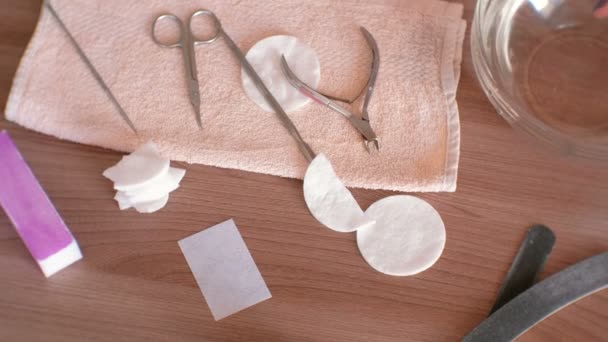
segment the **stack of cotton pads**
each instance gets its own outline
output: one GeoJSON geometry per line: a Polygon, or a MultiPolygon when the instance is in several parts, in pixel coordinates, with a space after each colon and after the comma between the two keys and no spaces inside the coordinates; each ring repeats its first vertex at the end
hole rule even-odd
{"type": "Polygon", "coordinates": [[[160,156],[156,144],[148,143],[139,148],[131,154],[123,157],[120,162],[104,171],[103,175],[114,182],[114,188],[117,192],[114,198],[118,203],[120,209],[124,210],[132,207],[141,213],[151,213],[162,209],[168,201],[170,193],[178,188],[181,181],[185,175],[184,169],[170,167],[170,160],[160,156]]]}

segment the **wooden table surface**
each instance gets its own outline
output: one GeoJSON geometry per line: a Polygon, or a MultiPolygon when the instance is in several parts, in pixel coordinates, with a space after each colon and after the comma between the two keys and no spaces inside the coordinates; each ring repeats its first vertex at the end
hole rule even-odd
{"type": "MultiPolygon", "coordinates": [[[[0,341],[154,341],[456,341],[485,318],[528,226],[538,222],[551,226],[557,235],[557,244],[543,274],[543,278],[592,255],[608,250],[608,164],[561,156],[534,143],[514,131],[497,115],[474,79],[467,39],[458,98],[462,124],[462,152],[457,193],[420,194],[438,209],[446,224],[447,242],[443,256],[431,269],[413,277],[391,277],[373,271],[359,255],[354,234],[337,234],[319,225],[309,214],[302,197],[302,181],[198,165],[185,165],[188,175],[165,209],[149,216],[116,209],[110,184],[100,173],[120,159],[120,153],[58,140],[20,128],[0,118],[0,129],[8,129],[40,181],[79,242],[85,259],[47,280],[41,274],[4,213],[0,212],[0,341]],[[215,323],[175,241],[230,218],[234,218],[274,298],[215,323]]],[[[604,291],[568,307],[529,331],[521,341],[604,341],[608,333],[608,291],[604,291]]],[[[1,0],[0,5],[0,105],[6,102],[15,70],[36,23],[41,0],[1,0]]],[[[392,192],[353,190],[364,208],[392,192]]],[[[471,21],[474,2],[465,0],[467,21],[471,21]]]]}

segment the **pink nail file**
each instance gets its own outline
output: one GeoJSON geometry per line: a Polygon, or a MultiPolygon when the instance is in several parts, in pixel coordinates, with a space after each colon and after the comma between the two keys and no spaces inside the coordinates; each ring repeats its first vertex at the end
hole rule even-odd
{"type": "Polygon", "coordinates": [[[82,254],[76,241],[30,169],[12,140],[6,131],[1,131],[0,136],[0,204],[13,224],[21,238],[40,267],[45,276],[48,277],[82,258],[82,254]]]}

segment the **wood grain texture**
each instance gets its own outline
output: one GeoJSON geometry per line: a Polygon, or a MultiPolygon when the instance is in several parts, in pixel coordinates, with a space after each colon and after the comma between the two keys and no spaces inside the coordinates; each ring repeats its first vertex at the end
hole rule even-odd
{"type": "MultiPolygon", "coordinates": [[[[8,129],[34,171],[81,245],[85,259],[47,280],[37,268],[4,213],[0,213],[0,341],[10,341],[456,341],[484,319],[529,225],[542,222],[555,230],[558,242],[542,276],[546,277],[578,261],[608,249],[608,164],[562,156],[543,148],[511,129],[489,104],[474,78],[467,38],[465,45],[463,73],[458,94],[462,125],[462,153],[457,193],[420,195],[438,209],[447,227],[447,246],[436,266],[418,276],[399,278],[382,275],[368,267],[357,251],[354,234],[340,234],[321,227],[309,214],[303,201],[300,181],[197,165],[179,165],[189,170],[181,188],[173,194],[167,208],[150,216],[117,209],[110,184],[100,173],[121,158],[117,152],[65,142],[29,131],[0,119],[0,129],[8,129]],[[223,321],[215,323],[175,241],[229,218],[234,218],[274,297],[223,321]]],[[[608,333],[608,292],[604,291],[564,309],[527,333],[521,341],[604,341],[608,333]]],[[[0,104],[6,102],[13,74],[36,23],[41,0],[1,0],[0,5],[0,104]]],[[[364,208],[392,192],[353,190],[364,208]]],[[[466,18],[470,22],[475,1],[465,0],[466,18]]]]}

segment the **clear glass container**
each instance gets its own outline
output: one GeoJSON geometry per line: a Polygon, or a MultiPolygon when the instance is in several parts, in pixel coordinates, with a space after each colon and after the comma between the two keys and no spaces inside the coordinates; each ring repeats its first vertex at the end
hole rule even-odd
{"type": "Polygon", "coordinates": [[[600,159],[608,159],[608,18],[598,18],[597,0],[478,0],[471,31],[472,58],[477,76],[485,92],[497,110],[512,126],[520,128],[547,143],[569,153],[600,159]]]}

